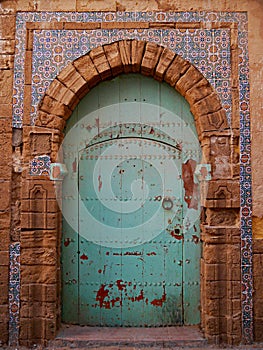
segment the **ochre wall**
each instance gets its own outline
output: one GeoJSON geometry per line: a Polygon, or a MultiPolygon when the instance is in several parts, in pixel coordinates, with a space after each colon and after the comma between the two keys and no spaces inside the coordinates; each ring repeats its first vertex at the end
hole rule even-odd
{"type": "Polygon", "coordinates": [[[2,0],[0,4],[0,85],[1,92],[0,105],[0,148],[1,152],[0,173],[0,243],[0,339],[5,343],[8,338],[8,267],[9,263],[8,254],[10,239],[10,227],[13,238],[17,235],[17,229],[14,225],[17,219],[18,204],[16,198],[19,188],[12,188],[12,184],[18,184],[12,171],[13,162],[19,162],[20,133],[16,134],[12,144],[12,123],[13,64],[15,45],[15,16],[17,11],[118,11],[152,11],[193,11],[197,10],[214,11],[246,11],[248,15],[250,86],[250,101],[252,149],[253,204],[254,267],[254,280],[255,340],[263,340],[263,278],[262,274],[263,254],[263,184],[262,180],[263,166],[262,150],[263,146],[263,132],[262,113],[263,101],[262,96],[263,64],[263,0],[191,0],[181,0],[176,1],[172,0],[125,1],[101,0],[94,1],[80,0],[57,0],[52,1],[40,0],[2,0]]]}

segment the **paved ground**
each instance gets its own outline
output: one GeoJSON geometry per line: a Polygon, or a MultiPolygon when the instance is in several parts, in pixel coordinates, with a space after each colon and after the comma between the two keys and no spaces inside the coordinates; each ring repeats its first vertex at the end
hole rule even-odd
{"type": "MultiPolygon", "coordinates": [[[[219,346],[207,344],[199,328],[195,326],[179,327],[149,328],[132,328],[92,327],[70,326],[64,325],[57,336],[56,340],[52,341],[49,346],[43,347],[35,345],[30,349],[39,350],[81,350],[85,349],[92,350],[163,350],[161,349],[170,350],[198,350],[202,349],[213,350],[227,349],[240,350],[263,350],[263,343],[259,344],[247,345],[232,347],[226,345],[219,346]]],[[[28,348],[22,347],[0,347],[0,349],[11,350],[28,350],[28,348]]]]}
{"type": "MultiPolygon", "coordinates": [[[[220,350],[225,349],[242,350],[246,349],[247,350],[263,350],[263,343],[260,344],[256,344],[245,346],[232,347],[226,346],[221,346],[221,347],[213,345],[208,345],[196,348],[197,347],[158,347],[154,346],[146,347],[141,347],[119,346],[111,346],[107,347],[103,346],[97,347],[80,347],[82,348],[68,346],[64,347],[47,347],[45,348],[37,346],[31,348],[31,349],[38,350],[73,350],[71,349],[77,350],[81,350],[85,349],[92,350],[199,350],[203,349],[212,350],[220,350]]],[[[28,350],[28,348],[22,347],[0,347],[1,350],[28,350]]]]}

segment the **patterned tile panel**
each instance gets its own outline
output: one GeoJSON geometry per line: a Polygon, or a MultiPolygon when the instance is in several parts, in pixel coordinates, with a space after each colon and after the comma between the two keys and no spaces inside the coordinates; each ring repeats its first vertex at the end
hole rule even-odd
{"type": "Polygon", "coordinates": [[[14,346],[18,344],[19,334],[19,318],[20,296],[20,243],[14,243],[10,245],[9,257],[10,255],[10,261],[9,284],[9,345],[14,346]]]}

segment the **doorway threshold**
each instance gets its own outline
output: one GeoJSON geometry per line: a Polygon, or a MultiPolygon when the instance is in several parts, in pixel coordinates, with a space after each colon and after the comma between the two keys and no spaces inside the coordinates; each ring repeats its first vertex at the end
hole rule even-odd
{"type": "Polygon", "coordinates": [[[207,344],[198,326],[184,326],[162,327],[148,328],[138,327],[95,327],[72,325],[63,325],[52,345],[78,347],[86,347],[84,348],[103,346],[105,347],[116,346],[150,347],[155,346],[169,347],[184,346],[200,348],[207,344]]]}

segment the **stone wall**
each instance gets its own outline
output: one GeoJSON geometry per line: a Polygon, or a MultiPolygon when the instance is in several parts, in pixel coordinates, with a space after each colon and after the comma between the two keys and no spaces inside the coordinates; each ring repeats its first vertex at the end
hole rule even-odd
{"type": "MultiPolygon", "coordinates": [[[[260,97],[262,91],[263,39],[262,23],[263,3],[259,0],[205,1],[193,0],[189,7],[189,1],[161,1],[150,0],[141,2],[131,1],[105,1],[59,0],[55,1],[35,0],[5,0],[0,2],[0,48],[1,103],[0,110],[0,145],[1,153],[0,176],[0,191],[1,195],[0,208],[0,237],[1,241],[0,254],[0,338],[3,343],[8,342],[9,316],[8,308],[9,268],[9,250],[12,245],[21,240],[21,262],[22,266],[21,311],[20,316],[22,321],[20,338],[25,344],[42,339],[48,339],[53,337],[59,324],[59,271],[58,254],[54,260],[54,251],[58,252],[60,236],[58,235],[59,213],[54,200],[54,192],[46,177],[30,182],[27,170],[23,170],[23,164],[28,164],[31,155],[34,133],[43,134],[43,126],[47,126],[53,148],[48,152],[55,152],[59,141],[55,141],[60,134],[53,130],[63,130],[64,122],[60,113],[54,113],[54,106],[49,99],[58,98],[58,111],[62,99],[70,109],[63,107],[63,116],[70,114],[76,103],[75,95],[80,99],[93,85],[86,84],[88,78],[83,75],[74,81],[71,66],[53,82],[43,102],[35,128],[24,128],[24,157],[21,164],[22,136],[19,129],[12,129],[12,107],[15,42],[15,17],[17,11],[173,11],[247,11],[248,17],[250,79],[250,108],[251,116],[253,193],[254,277],[254,331],[255,341],[263,341],[263,281],[262,277],[263,247],[262,241],[263,237],[263,199],[262,182],[263,162],[261,152],[263,140],[261,118],[263,103],[260,97]],[[43,261],[48,259],[50,266],[41,274],[43,261]],[[20,239],[20,221],[21,199],[23,232],[20,239]],[[33,248],[39,248],[40,256],[34,254],[33,248]],[[29,185],[21,189],[21,180],[29,185]],[[44,221],[41,213],[46,210],[44,221]]],[[[218,197],[218,207],[210,203],[220,191],[218,181],[211,183],[211,196],[205,204],[207,208],[203,223],[202,234],[205,250],[201,263],[202,271],[203,320],[202,325],[209,340],[233,343],[239,342],[241,338],[240,233],[238,226],[238,205],[226,201],[222,206],[218,197]],[[219,228],[222,223],[232,229],[219,228]],[[222,248],[223,253],[218,255],[222,248]]],[[[94,50],[91,58],[95,64],[97,73],[102,74],[98,81],[94,77],[94,84],[106,77],[109,71],[119,74],[120,66],[125,67],[124,56],[114,56],[115,50],[102,52],[94,50]],[[108,69],[102,68],[106,61],[100,62],[101,54],[106,57],[108,69]]],[[[151,54],[145,56],[142,73],[152,75],[158,79],[161,73],[152,68],[157,66],[157,61],[153,63],[151,54]]],[[[238,133],[231,141],[229,146],[232,151],[238,149],[238,133]]],[[[194,115],[198,115],[204,106],[197,105],[192,110],[194,115]]],[[[233,197],[238,198],[238,193],[231,194],[232,184],[226,187],[233,197]]],[[[207,138],[203,137],[203,150],[207,147],[207,138]]],[[[158,50],[153,52],[159,57],[165,53],[158,50]]],[[[189,77],[185,76],[186,82],[191,80],[193,75],[188,73],[189,77]]],[[[213,154],[209,149],[207,157],[213,158],[213,154]]],[[[178,83],[177,89],[186,96],[178,83]]],[[[197,128],[202,118],[197,117],[197,128]]],[[[82,72],[80,63],[78,73],[82,72]]],[[[44,148],[48,144],[44,141],[44,148]]]]}

